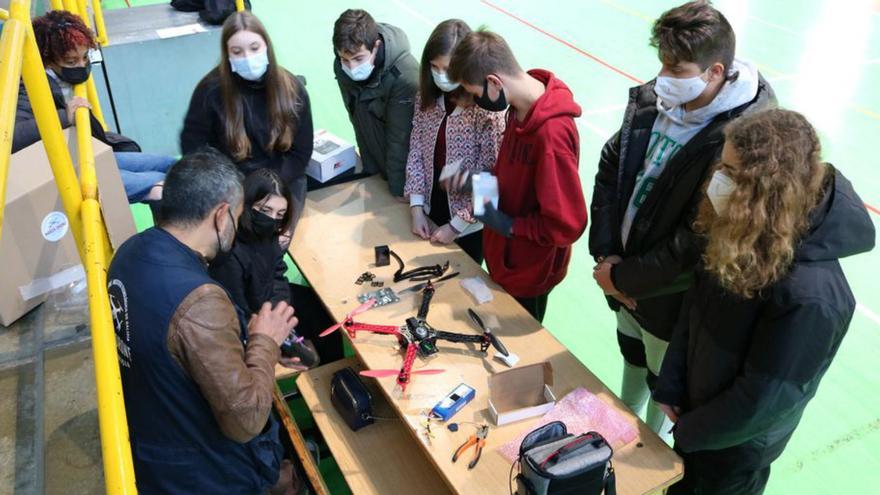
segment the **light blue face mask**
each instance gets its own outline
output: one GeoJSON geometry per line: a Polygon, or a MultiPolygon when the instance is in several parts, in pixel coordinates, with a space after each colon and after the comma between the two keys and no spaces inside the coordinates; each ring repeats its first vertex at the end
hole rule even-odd
{"type": "Polygon", "coordinates": [[[450,81],[446,72],[438,72],[431,68],[432,77],[435,85],[442,91],[447,93],[453,91],[459,87],[460,83],[450,81]]]}
{"type": "Polygon", "coordinates": [[[235,58],[229,58],[231,70],[242,78],[249,81],[256,81],[263,77],[267,70],[269,63],[267,51],[266,50],[251,56],[235,58]]]}
{"type": "Polygon", "coordinates": [[[368,60],[351,69],[341,62],[341,67],[344,73],[350,78],[355,81],[363,81],[370,77],[375,67],[372,62],[368,60]]]}

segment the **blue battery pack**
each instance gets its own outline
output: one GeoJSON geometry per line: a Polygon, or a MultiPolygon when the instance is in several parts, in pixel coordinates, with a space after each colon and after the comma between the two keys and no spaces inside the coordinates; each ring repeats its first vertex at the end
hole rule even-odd
{"type": "Polygon", "coordinates": [[[462,383],[435,405],[431,411],[432,416],[447,421],[467,404],[475,398],[475,389],[463,383],[462,383]]]}

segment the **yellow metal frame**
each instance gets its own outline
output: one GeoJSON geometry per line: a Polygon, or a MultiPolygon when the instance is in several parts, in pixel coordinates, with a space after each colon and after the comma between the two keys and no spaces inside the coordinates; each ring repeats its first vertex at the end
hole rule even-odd
{"type": "MultiPolygon", "coordinates": [[[[116,346],[116,339],[110,311],[106,277],[108,260],[112,253],[99,205],[89,113],[87,108],[79,108],[76,113],[76,130],[80,176],[78,180],[62,129],[34,35],[30,18],[30,0],[11,0],[9,11],[0,11],[0,17],[4,22],[0,43],[0,95],[4,104],[0,108],[0,235],[2,235],[3,213],[16,106],[20,79],[24,82],[34,113],[37,126],[50,163],[87,277],[90,315],[105,486],[107,494],[135,494],[136,488],[116,346]]],[[[73,88],[77,96],[92,96],[94,85],[82,84],[73,88]]],[[[72,12],[86,12],[78,9],[77,0],[64,0],[72,12]]],[[[61,0],[52,0],[53,9],[63,6],[61,0]]],[[[103,19],[99,20],[96,8],[96,25],[102,30],[103,19]]]]}

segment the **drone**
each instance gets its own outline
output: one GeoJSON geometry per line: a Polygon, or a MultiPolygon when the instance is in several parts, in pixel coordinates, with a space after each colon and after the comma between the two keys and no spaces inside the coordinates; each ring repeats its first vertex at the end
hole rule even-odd
{"type": "Polygon", "coordinates": [[[397,375],[397,384],[404,393],[413,375],[430,375],[442,373],[443,369],[432,369],[412,370],[416,357],[426,358],[439,352],[436,341],[441,340],[456,343],[474,343],[480,345],[480,352],[486,354],[490,346],[505,357],[510,354],[498,337],[492,333],[473,309],[467,309],[471,319],[482,331],[482,335],[471,335],[448,332],[433,328],[426,320],[435,290],[433,283],[429,281],[423,290],[421,303],[417,316],[408,318],[403,326],[378,325],[355,322],[354,317],[368,310],[376,304],[376,299],[370,299],[347,315],[345,319],[323,331],[319,336],[324,337],[342,327],[353,340],[360,331],[397,336],[399,345],[405,352],[402,367],[398,370],[366,370],[359,372],[363,376],[378,378],[397,375]]]}

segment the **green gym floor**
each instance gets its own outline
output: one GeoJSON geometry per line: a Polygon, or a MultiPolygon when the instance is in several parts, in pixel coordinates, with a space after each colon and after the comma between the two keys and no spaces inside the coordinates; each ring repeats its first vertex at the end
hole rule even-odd
{"type": "MultiPolygon", "coordinates": [[[[348,7],[366,8],[377,20],[394,24],[406,30],[417,59],[432,28],[444,19],[458,17],[475,27],[482,25],[505,36],[524,68],[541,67],[552,71],[570,86],[584,113],[578,121],[581,140],[581,177],[585,194],[589,199],[601,145],[620,125],[628,88],[655,75],[659,67],[655,52],[648,44],[651,22],[662,12],[680,2],[665,0],[513,0],[377,1],[325,0],[314,2],[283,0],[253,0],[254,10],[265,21],[281,61],[290,71],[307,76],[315,124],[353,141],[353,132],[344,111],[332,72],[330,42],[333,20],[348,7]]],[[[738,39],[738,56],[755,62],[776,91],[781,105],[805,113],[821,132],[826,158],[852,180],[877,224],[880,218],[880,180],[870,142],[880,137],[880,5],[879,0],[730,0],[714,2],[734,26],[738,39]]],[[[874,361],[880,348],[880,292],[878,286],[880,250],[842,262],[859,304],[850,331],[784,455],[774,464],[767,494],[878,493],[880,480],[880,369],[874,361]]],[[[592,263],[585,238],[577,244],[568,279],[552,293],[545,326],[611,388],[617,390],[621,367],[612,315],[591,278],[592,263]]],[[[123,0],[105,0],[104,5],[124,8],[123,0]]],[[[148,0],[133,4],[162,3],[148,0]]]]}

